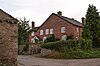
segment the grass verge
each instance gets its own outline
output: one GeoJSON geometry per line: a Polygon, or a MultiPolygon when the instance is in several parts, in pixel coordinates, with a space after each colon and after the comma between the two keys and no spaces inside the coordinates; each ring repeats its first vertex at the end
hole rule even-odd
{"type": "Polygon", "coordinates": [[[71,51],[69,52],[61,52],[53,54],[46,56],[44,57],[49,58],[62,59],[81,59],[94,58],[100,58],[100,51],[71,51]]]}

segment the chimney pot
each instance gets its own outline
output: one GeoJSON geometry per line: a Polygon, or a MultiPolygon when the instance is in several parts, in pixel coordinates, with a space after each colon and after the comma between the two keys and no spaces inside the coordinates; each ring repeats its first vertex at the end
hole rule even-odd
{"type": "Polygon", "coordinates": [[[82,19],[82,24],[84,27],[85,22],[85,18],[84,17],[80,18],[82,19]]]}
{"type": "Polygon", "coordinates": [[[35,26],[35,22],[32,21],[32,28],[36,27],[35,26]]]}
{"type": "Polygon", "coordinates": [[[62,12],[60,11],[58,12],[57,13],[57,14],[62,16],[62,12]]]}

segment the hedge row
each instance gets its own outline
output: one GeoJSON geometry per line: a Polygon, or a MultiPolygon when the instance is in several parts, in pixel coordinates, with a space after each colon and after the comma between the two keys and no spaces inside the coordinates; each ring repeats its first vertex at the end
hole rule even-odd
{"type": "Polygon", "coordinates": [[[47,43],[42,44],[41,47],[44,48],[53,50],[57,50],[57,51],[61,50],[65,47],[67,47],[67,49],[71,49],[76,50],[80,49],[83,50],[91,50],[92,48],[92,44],[90,40],[86,40],[82,39],[83,40],[79,40],[69,39],[71,40],[64,41],[60,41],[47,43]]]}

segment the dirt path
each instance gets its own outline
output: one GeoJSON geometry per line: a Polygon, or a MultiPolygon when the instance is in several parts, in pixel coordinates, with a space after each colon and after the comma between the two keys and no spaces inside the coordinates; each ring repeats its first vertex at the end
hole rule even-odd
{"type": "Polygon", "coordinates": [[[23,55],[19,55],[18,57],[18,61],[21,65],[19,66],[100,66],[100,58],[92,59],[70,59],[62,60],[58,59],[60,60],[56,59],[48,59],[42,58],[38,58],[34,56],[25,55],[27,56],[23,55]]]}

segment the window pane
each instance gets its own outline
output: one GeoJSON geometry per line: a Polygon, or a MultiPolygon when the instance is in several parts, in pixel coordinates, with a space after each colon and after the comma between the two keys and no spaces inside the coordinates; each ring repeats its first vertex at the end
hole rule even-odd
{"type": "Polygon", "coordinates": [[[65,27],[61,27],[61,33],[65,33],[65,27]]]}
{"type": "Polygon", "coordinates": [[[40,30],[40,35],[43,35],[43,30],[40,30]]]}
{"type": "Polygon", "coordinates": [[[34,32],[33,31],[31,35],[34,36],[34,32]]]}
{"type": "Polygon", "coordinates": [[[64,34],[62,37],[62,40],[66,40],[67,38],[66,34],[65,36],[64,34]]]}
{"type": "Polygon", "coordinates": [[[53,34],[53,28],[50,29],[50,34],[53,34]]]}
{"type": "Polygon", "coordinates": [[[77,33],[79,31],[78,27],[77,29],[77,33]]]}
{"type": "Polygon", "coordinates": [[[45,34],[49,34],[49,29],[46,29],[45,34]]]}

